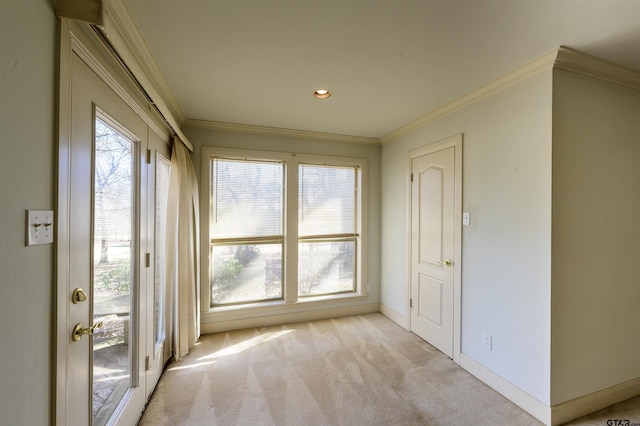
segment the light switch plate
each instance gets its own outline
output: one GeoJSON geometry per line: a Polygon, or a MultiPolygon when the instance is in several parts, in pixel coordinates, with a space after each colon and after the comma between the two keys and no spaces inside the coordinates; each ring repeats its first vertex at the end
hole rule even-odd
{"type": "Polygon", "coordinates": [[[26,210],[26,237],[25,242],[27,246],[43,244],[53,243],[54,221],[54,215],[52,210],[26,210]]]}

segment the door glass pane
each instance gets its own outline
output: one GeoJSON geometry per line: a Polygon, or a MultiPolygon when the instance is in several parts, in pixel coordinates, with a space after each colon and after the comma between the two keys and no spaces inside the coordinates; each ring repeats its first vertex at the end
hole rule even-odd
{"type": "Polygon", "coordinates": [[[134,219],[135,205],[135,191],[134,142],[105,121],[98,118],[95,123],[95,138],[94,159],[95,163],[93,208],[94,212],[93,306],[94,324],[102,323],[101,327],[95,329],[93,336],[93,425],[106,424],[128,389],[132,386],[132,357],[133,349],[131,308],[132,304],[132,294],[135,272],[135,223],[134,219]]]}
{"type": "Polygon", "coordinates": [[[164,316],[165,286],[165,268],[166,264],[165,259],[166,254],[165,249],[167,203],[169,186],[170,163],[160,155],[156,155],[156,165],[155,188],[156,193],[155,202],[155,258],[154,297],[154,335],[156,344],[161,344],[165,339],[164,316]]]}

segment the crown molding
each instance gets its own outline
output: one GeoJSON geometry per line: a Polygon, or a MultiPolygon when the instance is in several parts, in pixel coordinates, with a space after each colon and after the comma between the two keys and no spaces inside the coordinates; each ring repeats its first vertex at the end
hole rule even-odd
{"type": "Polygon", "coordinates": [[[544,54],[524,65],[484,86],[477,89],[386,135],[379,140],[383,144],[389,143],[427,124],[466,107],[530,77],[546,69],[559,69],[640,90],[640,72],[612,63],[567,47],[561,46],[544,54]]]}
{"type": "Polygon", "coordinates": [[[121,84],[93,54],[78,37],[75,32],[69,30],[69,35],[71,43],[71,50],[108,86],[140,117],[159,135],[164,135],[168,137],[171,130],[168,126],[164,128],[158,125],[158,118],[150,112],[155,111],[142,106],[130,95],[130,91],[121,84]]]}
{"type": "Polygon", "coordinates": [[[587,76],[601,80],[631,88],[640,90],[640,72],[625,67],[581,52],[567,47],[560,47],[558,50],[558,55],[554,64],[554,68],[563,70],[587,76]]]}
{"type": "Polygon", "coordinates": [[[183,127],[200,128],[219,131],[280,136],[301,138],[346,143],[371,144],[379,145],[380,141],[375,138],[326,133],[291,129],[269,127],[230,123],[192,119],[188,119],[183,123],[183,127]]]}
{"type": "Polygon", "coordinates": [[[140,32],[136,24],[125,5],[123,0],[104,0],[105,4],[105,13],[110,19],[111,23],[116,30],[132,56],[163,99],[172,114],[180,124],[186,119],[183,110],[172,91],[153,56],[149,47],[140,32]]]}
{"type": "Polygon", "coordinates": [[[122,0],[102,0],[104,8],[103,24],[99,26],[97,31],[105,44],[111,49],[126,71],[144,91],[152,104],[159,112],[174,132],[189,150],[193,152],[193,146],[186,136],[181,131],[180,124],[184,119],[184,114],[167,85],[135,25],[122,0]],[[171,102],[171,108],[166,102],[171,102]]]}
{"type": "Polygon", "coordinates": [[[386,144],[427,124],[466,107],[494,94],[501,90],[518,83],[541,71],[552,67],[555,62],[559,49],[555,49],[542,55],[526,64],[486,85],[479,88],[449,103],[414,121],[413,121],[381,138],[381,143],[386,144]]]}

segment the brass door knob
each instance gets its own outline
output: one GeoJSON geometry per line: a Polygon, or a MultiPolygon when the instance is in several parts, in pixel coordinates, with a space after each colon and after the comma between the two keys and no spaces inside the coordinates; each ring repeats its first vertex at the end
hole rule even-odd
{"type": "Polygon", "coordinates": [[[453,262],[449,259],[445,260],[441,260],[437,263],[440,263],[442,265],[447,266],[449,267],[453,265],[453,262]]]}
{"type": "Polygon", "coordinates": [[[83,328],[82,323],[77,323],[72,332],[72,341],[79,341],[83,335],[92,335],[95,329],[101,328],[104,324],[101,321],[88,328],[83,328]]]}

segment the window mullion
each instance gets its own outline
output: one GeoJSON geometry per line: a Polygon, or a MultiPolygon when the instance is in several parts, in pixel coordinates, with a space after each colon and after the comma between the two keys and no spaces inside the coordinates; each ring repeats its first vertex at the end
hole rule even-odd
{"type": "Polygon", "coordinates": [[[295,157],[286,162],[285,175],[286,173],[285,196],[285,245],[284,264],[285,268],[284,283],[284,298],[286,303],[294,303],[298,301],[298,194],[298,166],[299,162],[295,157]]]}

